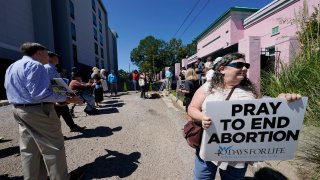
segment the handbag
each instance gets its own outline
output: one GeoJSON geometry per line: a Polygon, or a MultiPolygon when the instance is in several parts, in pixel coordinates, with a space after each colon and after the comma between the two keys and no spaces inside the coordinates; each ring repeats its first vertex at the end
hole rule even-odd
{"type": "Polygon", "coordinates": [[[200,124],[193,121],[188,121],[184,126],[183,133],[184,137],[189,145],[190,146],[195,149],[200,148],[203,131],[203,129],[200,124]]]}
{"type": "MultiPolygon", "coordinates": [[[[200,148],[202,138],[203,130],[203,129],[200,123],[194,122],[194,120],[190,121],[188,121],[184,126],[183,131],[183,135],[190,147],[191,145],[191,147],[196,149],[200,148]]],[[[226,100],[227,101],[229,100],[235,88],[236,87],[232,88],[227,97],[226,100]]]]}
{"type": "Polygon", "coordinates": [[[139,86],[144,86],[145,84],[145,83],[144,79],[140,78],[138,82],[139,84],[139,86]]]}

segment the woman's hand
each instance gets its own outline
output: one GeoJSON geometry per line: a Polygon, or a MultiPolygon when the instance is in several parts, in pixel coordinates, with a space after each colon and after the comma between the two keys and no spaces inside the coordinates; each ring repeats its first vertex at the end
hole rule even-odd
{"type": "Polygon", "coordinates": [[[202,123],[202,125],[203,129],[207,129],[211,124],[212,122],[210,117],[206,116],[204,116],[201,121],[202,123]]]}
{"type": "Polygon", "coordinates": [[[282,93],[278,95],[278,98],[283,98],[287,100],[289,102],[291,102],[301,99],[301,95],[299,94],[291,93],[293,94],[289,93],[282,93]]]}

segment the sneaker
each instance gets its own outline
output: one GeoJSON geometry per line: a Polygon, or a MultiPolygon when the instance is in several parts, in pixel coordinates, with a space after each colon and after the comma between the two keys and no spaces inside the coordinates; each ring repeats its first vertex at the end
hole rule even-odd
{"type": "Polygon", "coordinates": [[[85,128],[86,130],[86,126],[81,127],[81,126],[76,125],[76,126],[70,129],[70,132],[80,132],[84,130],[85,128]]]}

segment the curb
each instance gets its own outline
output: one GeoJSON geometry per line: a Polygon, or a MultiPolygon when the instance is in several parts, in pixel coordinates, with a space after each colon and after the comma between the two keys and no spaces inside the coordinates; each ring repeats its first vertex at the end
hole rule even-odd
{"type": "Polygon", "coordinates": [[[5,106],[9,105],[9,104],[8,100],[0,100],[0,106],[5,106]]]}
{"type": "Polygon", "coordinates": [[[185,109],[185,106],[183,106],[183,102],[179,99],[176,98],[178,97],[172,94],[170,94],[171,100],[176,102],[182,109],[185,109]]]}

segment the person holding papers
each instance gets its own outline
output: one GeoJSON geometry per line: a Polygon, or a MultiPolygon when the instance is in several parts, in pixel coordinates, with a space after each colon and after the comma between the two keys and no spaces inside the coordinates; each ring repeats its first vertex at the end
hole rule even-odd
{"type": "MultiPolygon", "coordinates": [[[[250,67],[250,63],[246,63],[244,55],[239,53],[227,54],[217,62],[215,64],[213,68],[214,72],[211,82],[211,86],[201,86],[196,92],[188,108],[188,115],[191,116],[194,121],[201,123],[203,128],[206,129],[216,121],[206,115],[206,101],[225,101],[229,95],[229,100],[247,100],[260,98],[259,94],[252,82],[247,77],[247,72],[250,67]],[[209,88],[211,89],[204,89],[209,88]]],[[[248,162],[243,162],[239,161],[235,162],[214,162],[202,160],[199,154],[200,149],[196,149],[196,153],[195,160],[194,179],[215,179],[216,172],[218,168],[222,180],[239,180],[244,178],[247,168],[248,162]]],[[[280,94],[278,97],[287,99],[288,102],[297,100],[302,97],[298,94],[280,94]]]]}
{"type": "Polygon", "coordinates": [[[48,63],[49,59],[47,48],[38,43],[32,42],[26,42],[21,45],[21,50],[23,57],[10,65],[6,71],[4,84],[6,91],[9,103],[13,104],[13,112],[14,118],[19,125],[20,142],[20,152],[22,167],[23,178],[27,180],[32,179],[47,179],[47,175],[51,179],[69,179],[64,142],[60,120],[57,115],[54,108],[54,103],[59,102],[75,103],[82,104],[81,98],[75,96],[71,97],[63,96],[56,93],[49,87],[50,81],[46,70],[43,65],[48,63]]]}
{"type": "MultiPolygon", "coordinates": [[[[55,109],[58,116],[60,119],[60,116],[62,116],[65,122],[70,129],[71,132],[80,132],[82,131],[87,127],[83,126],[82,127],[76,124],[75,123],[69,111],[70,111],[68,106],[67,103],[63,102],[57,102],[59,103],[55,103],[55,109]]],[[[60,74],[58,73],[56,69],[56,65],[59,64],[59,55],[53,52],[49,51],[48,50],[49,59],[49,63],[44,65],[44,66],[48,73],[49,79],[51,80],[54,78],[61,78],[60,74]]]]}

